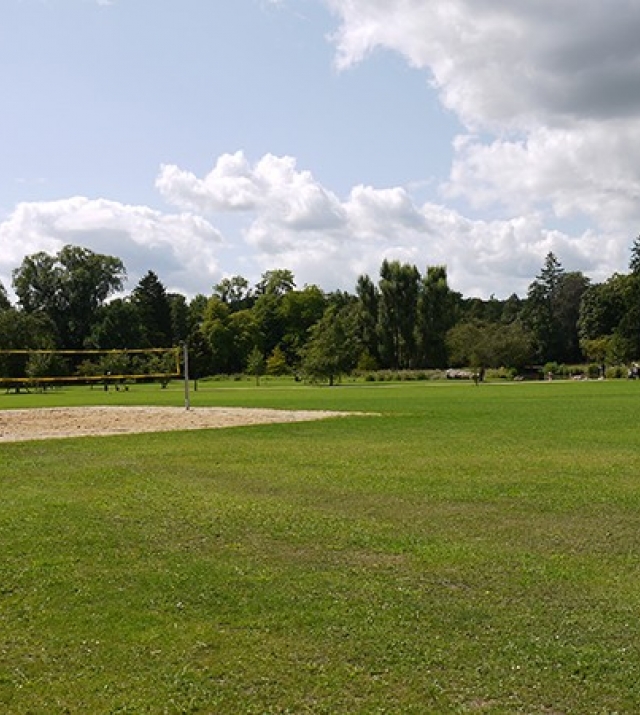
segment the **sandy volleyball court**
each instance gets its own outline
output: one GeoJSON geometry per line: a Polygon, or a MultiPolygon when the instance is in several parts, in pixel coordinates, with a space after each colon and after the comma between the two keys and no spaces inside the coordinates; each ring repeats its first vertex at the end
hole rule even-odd
{"type": "Polygon", "coordinates": [[[345,412],[311,411],[291,411],[267,409],[211,407],[200,407],[187,410],[183,407],[137,407],[96,406],[86,407],[0,410],[0,442],[10,442],[72,437],[219,428],[263,424],[308,421],[337,416],[346,416],[345,412]]]}

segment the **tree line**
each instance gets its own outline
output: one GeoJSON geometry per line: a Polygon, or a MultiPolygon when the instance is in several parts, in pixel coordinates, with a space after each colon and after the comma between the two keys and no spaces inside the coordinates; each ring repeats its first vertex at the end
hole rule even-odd
{"type": "MultiPolygon", "coordinates": [[[[298,288],[293,273],[287,269],[267,270],[255,286],[239,275],[220,280],[208,296],[200,294],[188,300],[183,294],[168,292],[157,274],[150,269],[127,296],[123,294],[127,273],[123,262],[117,257],[95,253],[83,247],[68,245],[55,254],[41,252],[25,257],[13,273],[14,305],[0,282],[0,350],[114,350],[168,347],[188,343],[193,377],[240,373],[300,374],[330,380],[353,371],[442,369],[459,366],[478,368],[505,367],[517,372],[529,365],[582,363],[621,364],[640,358],[640,236],[633,242],[628,273],[615,274],[603,283],[593,283],[582,272],[565,270],[554,253],[549,253],[523,298],[514,294],[505,300],[468,298],[450,288],[445,265],[427,266],[423,274],[412,264],[383,260],[377,279],[361,274],[353,292],[326,292],[314,284],[298,288]]],[[[12,369],[4,356],[3,372],[12,369]]]]}

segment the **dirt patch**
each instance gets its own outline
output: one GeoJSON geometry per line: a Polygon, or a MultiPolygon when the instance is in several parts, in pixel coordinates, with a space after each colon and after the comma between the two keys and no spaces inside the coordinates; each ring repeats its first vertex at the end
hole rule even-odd
{"type": "Polygon", "coordinates": [[[338,416],[346,416],[345,412],[313,411],[290,411],[267,409],[229,408],[193,408],[189,410],[176,407],[127,407],[101,406],[90,407],[0,410],[0,442],[10,442],[86,436],[126,434],[183,430],[209,429],[262,424],[308,421],[338,416]]]}

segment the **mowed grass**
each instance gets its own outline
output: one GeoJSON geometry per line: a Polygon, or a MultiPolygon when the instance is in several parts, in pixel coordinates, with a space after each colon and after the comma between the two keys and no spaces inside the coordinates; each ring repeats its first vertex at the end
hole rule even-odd
{"type": "MultiPolygon", "coordinates": [[[[640,384],[623,382],[491,385],[409,383],[319,388],[279,385],[264,388],[207,386],[192,394],[192,404],[347,410],[377,413],[315,422],[136,436],[100,437],[0,445],[0,712],[20,713],[640,713],[640,384]]],[[[0,408],[79,403],[181,404],[180,387],[134,388],[126,394],[74,389],[42,395],[0,395],[0,408]]]]}

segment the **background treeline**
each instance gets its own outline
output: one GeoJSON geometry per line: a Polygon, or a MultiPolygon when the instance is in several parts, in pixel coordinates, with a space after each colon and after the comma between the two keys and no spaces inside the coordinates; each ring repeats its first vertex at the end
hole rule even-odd
{"type": "MultiPolygon", "coordinates": [[[[79,246],[66,246],[54,256],[43,252],[27,256],[12,275],[17,304],[13,306],[0,282],[0,349],[97,349],[102,350],[170,347],[188,342],[193,377],[240,373],[296,374],[330,380],[352,371],[445,369],[450,367],[505,368],[517,372],[529,365],[595,363],[599,365],[623,365],[640,358],[640,236],[632,243],[629,273],[613,275],[604,283],[593,283],[583,273],[567,271],[551,252],[523,298],[514,294],[505,300],[468,298],[450,289],[445,266],[428,266],[422,275],[416,266],[385,259],[377,277],[359,276],[354,292],[326,292],[316,285],[296,286],[294,275],[287,269],[268,270],[254,286],[241,276],[227,277],[212,287],[211,296],[198,295],[189,300],[184,295],[167,292],[159,277],[150,270],[126,297],[122,297],[127,272],[120,258],[95,253],[79,246]]],[[[3,356],[2,375],[7,375],[9,357],[3,356]]]]}

